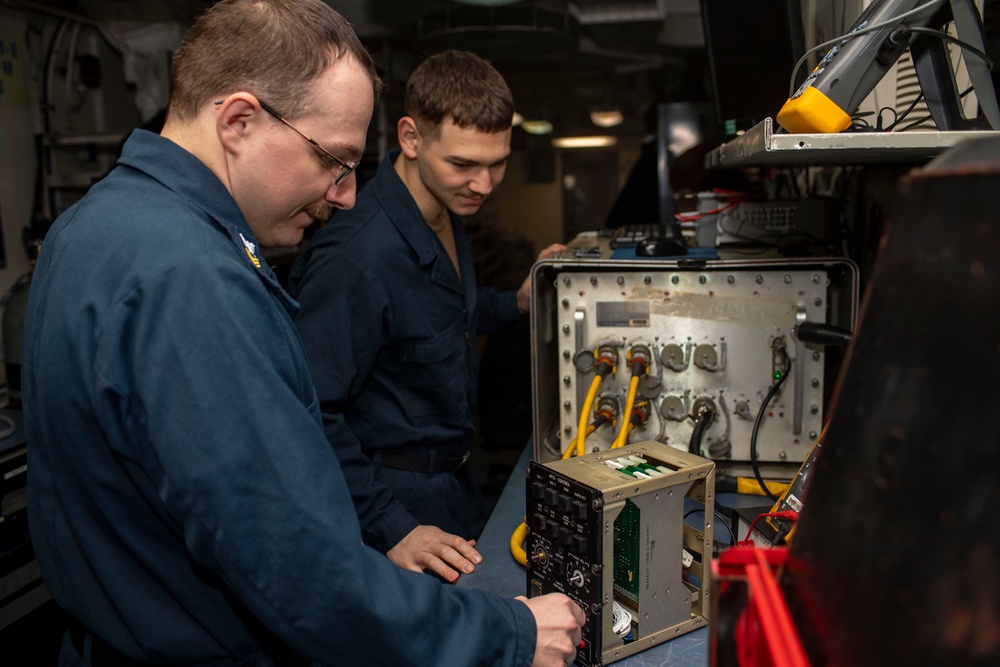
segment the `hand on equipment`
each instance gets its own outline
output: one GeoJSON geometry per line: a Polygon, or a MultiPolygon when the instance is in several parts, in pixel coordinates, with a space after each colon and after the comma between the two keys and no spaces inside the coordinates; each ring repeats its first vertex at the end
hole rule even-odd
{"type": "Polygon", "coordinates": [[[535,618],[537,630],[536,648],[532,667],[564,667],[573,663],[577,656],[577,650],[582,638],[582,626],[586,619],[585,613],[572,599],[560,593],[553,593],[529,599],[521,596],[515,598],[528,606],[535,618]]]}
{"type": "Polygon", "coordinates": [[[388,558],[398,567],[418,572],[428,570],[451,583],[456,582],[461,574],[468,574],[473,572],[475,564],[482,563],[482,556],[475,548],[476,541],[463,538],[446,532],[434,526],[420,525],[413,530],[387,553],[388,558]]]}

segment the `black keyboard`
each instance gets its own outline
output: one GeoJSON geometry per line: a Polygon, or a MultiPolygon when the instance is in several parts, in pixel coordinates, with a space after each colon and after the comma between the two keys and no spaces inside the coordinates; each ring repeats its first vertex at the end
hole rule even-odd
{"type": "Polygon", "coordinates": [[[671,230],[658,223],[649,223],[647,224],[633,224],[618,228],[612,236],[609,243],[611,248],[628,248],[635,247],[642,241],[647,238],[672,237],[671,230]]]}

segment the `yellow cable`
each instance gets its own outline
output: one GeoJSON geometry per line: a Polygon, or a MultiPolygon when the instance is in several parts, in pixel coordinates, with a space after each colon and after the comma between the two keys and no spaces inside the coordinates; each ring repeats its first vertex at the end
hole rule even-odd
{"type": "Polygon", "coordinates": [[[631,419],[631,415],[634,405],[640,378],[638,374],[634,374],[630,380],[625,410],[622,414],[622,424],[618,434],[611,447],[612,449],[621,447],[626,443],[628,435],[630,431],[631,419]]]}
{"type": "MultiPolygon", "coordinates": [[[[603,378],[599,372],[594,377],[584,403],[580,416],[575,448],[575,455],[579,456],[585,454],[585,442],[587,435],[587,423],[594,401],[603,378]]],[[[567,459],[574,455],[574,447],[570,446],[563,452],[562,459],[567,459]]]]}
{"type": "Polygon", "coordinates": [[[511,536],[510,543],[510,550],[515,560],[522,566],[526,567],[527,563],[527,557],[523,545],[527,532],[527,526],[525,520],[518,527],[511,536]]]}

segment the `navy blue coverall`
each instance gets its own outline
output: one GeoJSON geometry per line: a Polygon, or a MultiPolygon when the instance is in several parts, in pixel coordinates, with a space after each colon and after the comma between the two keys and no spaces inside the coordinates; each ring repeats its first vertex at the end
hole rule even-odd
{"type": "MultiPolygon", "coordinates": [[[[59,605],[89,631],[84,654],[96,637],[132,659],[159,664],[268,666],[277,645],[322,663],[360,665],[529,665],[535,648],[535,622],[525,604],[443,584],[394,566],[382,555],[364,545],[347,485],[323,431],[303,347],[292,320],[297,305],[280,287],[231,195],[213,173],[191,154],[158,135],[137,130],[129,140],[116,169],[59,219],[48,234],[33,278],[24,333],[23,402],[27,430],[31,535],[46,585],[59,605]]],[[[90,664],[64,640],[62,664],[90,664]]]]}
{"type": "Polygon", "coordinates": [[[360,191],[354,209],[338,211],[314,237],[291,271],[290,289],[302,306],[295,320],[303,339],[319,396],[326,435],[337,453],[359,512],[365,542],[386,552],[419,524],[433,525],[466,538],[476,538],[485,520],[484,506],[468,465],[454,471],[431,473],[434,458],[462,459],[468,452],[474,433],[473,419],[476,407],[476,335],[493,333],[520,319],[515,292],[497,292],[490,288],[477,288],[469,239],[458,216],[450,214],[462,280],[446,251],[393,167],[399,151],[392,151],[383,160],[375,177],[360,191]],[[403,451],[428,464],[425,470],[406,470],[379,463],[383,455],[403,451]]]}

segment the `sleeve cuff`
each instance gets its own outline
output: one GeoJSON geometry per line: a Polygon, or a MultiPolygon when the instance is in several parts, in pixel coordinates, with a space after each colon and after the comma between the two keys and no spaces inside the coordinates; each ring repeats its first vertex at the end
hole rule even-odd
{"type": "Polygon", "coordinates": [[[517,305],[517,295],[516,291],[506,291],[497,293],[496,298],[497,313],[502,322],[506,324],[511,324],[516,322],[527,315],[520,312],[517,305]]]}
{"type": "Polygon", "coordinates": [[[395,507],[391,513],[365,534],[365,543],[384,554],[390,550],[418,526],[420,525],[416,518],[406,511],[400,503],[394,501],[395,507]]]}
{"type": "Polygon", "coordinates": [[[513,599],[503,599],[510,605],[514,621],[517,642],[515,660],[513,664],[519,667],[529,667],[533,662],[537,639],[537,628],[534,617],[528,607],[523,602],[513,599]]]}

